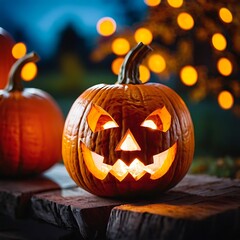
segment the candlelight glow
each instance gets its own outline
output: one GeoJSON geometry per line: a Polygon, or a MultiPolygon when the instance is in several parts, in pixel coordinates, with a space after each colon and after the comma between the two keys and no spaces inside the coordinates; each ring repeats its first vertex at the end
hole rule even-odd
{"type": "Polygon", "coordinates": [[[37,67],[35,63],[31,62],[27,63],[26,63],[23,67],[21,71],[21,75],[22,79],[26,81],[30,81],[34,79],[34,78],[37,74],[37,67]]]}
{"type": "Polygon", "coordinates": [[[26,45],[22,42],[18,42],[20,43],[16,43],[13,47],[12,50],[12,54],[15,59],[19,59],[26,55],[27,49],[26,45]]]}
{"type": "Polygon", "coordinates": [[[185,12],[183,12],[179,14],[177,18],[177,22],[180,28],[182,28],[184,30],[188,30],[192,29],[194,25],[194,21],[191,15],[185,12]]]}
{"type": "Polygon", "coordinates": [[[122,139],[117,146],[116,149],[118,151],[122,150],[127,151],[140,151],[141,149],[134,137],[131,131],[128,129],[126,133],[122,139]]]}
{"type": "Polygon", "coordinates": [[[217,63],[217,67],[219,72],[224,76],[229,76],[232,72],[232,64],[230,60],[226,58],[220,58],[217,63]]]}
{"type": "Polygon", "coordinates": [[[109,17],[103,17],[105,18],[101,18],[97,23],[97,30],[100,35],[105,36],[109,36],[113,34],[116,30],[116,23],[114,19],[109,17]]]}
{"type": "Polygon", "coordinates": [[[185,85],[190,86],[194,85],[197,81],[198,77],[198,74],[196,70],[193,66],[188,66],[190,65],[183,67],[180,72],[180,77],[182,81],[185,85]]]}
{"type": "Polygon", "coordinates": [[[145,44],[150,44],[152,41],[153,37],[152,33],[149,29],[145,28],[141,28],[137,29],[134,35],[134,37],[137,43],[140,42],[144,43],[145,44]]]}
{"type": "Polygon", "coordinates": [[[234,99],[232,95],[229,91],[222,91],[218,96],[218,102],[221,108],[225,109],[225,110],[229,109],[233,106],[234,102],[234,99]]]}
{"type": "Polygon", "coordinates": [[[112,43],[112,49],[113,53],[115,53],[117,55],[125,55],[130,49],[130,45],[128,41],[124,38],[116,38],[112,43]]]}

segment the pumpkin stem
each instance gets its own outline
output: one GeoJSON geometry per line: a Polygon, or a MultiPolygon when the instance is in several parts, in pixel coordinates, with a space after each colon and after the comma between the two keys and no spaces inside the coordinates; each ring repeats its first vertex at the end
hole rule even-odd
{"type": "Polygon", "coordinates": [[[151,51],[152,51],[152,47],[151,49],[150,46],[146,45],[144,45],[141,41],[137,46],[132,49],[126,56],[121,67],[120,72],[118,76],[118,80],[117,83],[122,84],[141,84],[141,82],[139,78],[139,66],[142,61],[147,54],[151,51]]]}
{"type": "Polygon", "coordinates": [[[9,92],[14,91],[23,91],[24,88],[22,83],[21,76],[21,71],[24,65],[29,62],[36,62],[40,59],[36,52],[32,52],[25,55],[25,56],[17,60],[13,65],[9,73],[9,83],[8,90],[9,92]]]}

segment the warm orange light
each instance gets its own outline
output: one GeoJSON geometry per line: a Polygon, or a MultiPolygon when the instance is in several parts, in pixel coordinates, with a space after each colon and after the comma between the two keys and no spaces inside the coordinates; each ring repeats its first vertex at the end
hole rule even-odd
{"type": "Polygon", "coordinates": [[[183,0],[167,0],[168,4],[172,7],[177,8],[181,7],[183,3],[183,0]]]}
{"type": "Polygon", "coordinates": [[[137,42],[141,42],[145,44],[150,44],[152,41],[153,37],[152,33],[149,29],[145,28],[141,28],[137,29],[134,35],[134,37],[136,41],[137,42]]]}
{"type": "Polygon", "coordinates": [[[192,29],[194,25],[194,21],[191,15],[185,12],[183,12],[179,14],[177,18],[177,22],[180,28],[185,29],[183,30],[188,30],[192,29]]]}
{"type": "Polygon", "coordinates": [[[150,78],[150,73],[149,69],[145,66],[144,65],[140,65],[139,67],[139,71],[140,77],[139,77],[142,83],[143,83],[147,82],[150,78]]]}
{"type": "Polygon", "coordinates": [[[198,74],[196,70],[193,66],[188,65],[188,66],[183,67],[180,72],[180,76],[181,80],[185,85],[190,86],[194,85],[197,81],[198,78],[198,74]]]}
{"type": "Polygon", "coordinates": [[[219,11],[219,16],[222,21],[226,23],[231,23],[233,19],[232,13],[231,13],[229,9],[223,7],[223,9],[222,7],[219,11]]]}
{"type": "Polygon", "coordinates": [[[105,36],[109,36],[113,34],[116,30],[116,23],[114,19],[109,17],[104,17],[100,19],[97,23],[97,30],[100,35],[105,36]]]}
{"type": "Polygon", "coordinates": [[[18,59],[23,57],[23,55],[24,57],[27,51],[27,48],[25,44],[22,42],[18,42],[20,43],[16,43],[13,47],[12,50],[12,54],[15,59],[18,59]]]}
{"type": "Polygon", "coordinates": [[[117,55],[123,55],[127,53],[130,49],[130,45],[128,41],[124,38],[116,38],[112,43],[112,49],[113,53],[115,53],[117,55]]]}
{"type": "Polygon", "coordinates": [[[148,61],[148,65],[151,71],[152,71],[156,73],[160,73],[164,71],[166,67],[166,62],[164,58],[159,54],[153,54],[149,57],[148,61]]]}
{"type": "Polygon", "coordinates": [[[229,109],[233,106],[234,102],[234,99],[232,95],[229,91],[222,91],[218,96],[218,102],[221,108],[225,109],[225,110],[229,109]]]}
{"type": "Polygon", "coordinates": [[[215,48],[220,51],[222,51],[226,48],[227,44],[226,38],[220,33],[215,33],[212,37],[212,43],[215,48]]]}
{"type": "Polygon", "coordinates": [[[232,72],[232,64],[230,60],[226,58],[220,58],[217,63],[217,67],[219,72],[224,76],[229,76],[232,72]]]}
{"type": "Polygon", "coordinates": [[[126,133],[117,146],[116,149],[118,151],[122,150],[127,151],[140,151],[141,149],[134,137],[131,131],[128,129],[126,133]]]}
{"type": "Polygon", "coordinates": [[[151,7],[154,7],[160,4],[161,0],[144,0],[145,4],[151,7]]]}
{"type": "Polygon", "coordinates": [[[31,81],[37,74],[37,67],[35,63],[31,62],[27,63],[26,63],[22,69],[21,72],[21,76],[23,80],[27,81],[31,81]]]}
{"type": "Polygon", "coordinates": [[[124,58],[118,57],[120,58],[117,58],[113,61],[111,66],[112,72],[116,75],[118,75],[120,71],[121,66],[123,62],[124,58]]]}

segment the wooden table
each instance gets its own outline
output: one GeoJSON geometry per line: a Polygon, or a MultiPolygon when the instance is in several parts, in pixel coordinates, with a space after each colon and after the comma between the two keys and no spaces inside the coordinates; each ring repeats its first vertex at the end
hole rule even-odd
{"type": "Polygon", "coordinates": [[[93,195],[76,186],[70,178],[62,164],[58,164],[40,176],[34,179],[16,180],[0,180],[0,239],[28,239],[39,240],[48,239],[52,240],[57,239],[115,239],[142,239],[146,240],[161,239],[180,240],[195,239],[219,239],[240,240],[240,180],[223,179],[202,175],[188,175],[174,188],[157,198],[145,201],[125,202],[117,200],[102,198],[93,195]]]}

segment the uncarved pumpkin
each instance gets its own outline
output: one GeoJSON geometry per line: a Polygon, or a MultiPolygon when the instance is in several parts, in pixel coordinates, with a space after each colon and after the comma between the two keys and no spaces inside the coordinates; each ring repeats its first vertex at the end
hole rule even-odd
{"type": "Polygon", "coordinates": [[[8,75],[11,68],[11,67],[16,60],[13,56],[12,53],[12,47],[14,46],[15,42],[8,32],[4,30],[4,29],[0,27],[0,89],[4,89],[6,86],[8,82],[8,75]]]}
{"type": "Polygon", "coordinates": [[[99,84],[88,89],[75,101],[68,114],[64,127],[62,151],[64,163],[70,175],[77,184],[86,190],[99,196],[118,197],[135,197],[141,195],[145,196],[160,193],[174,186],[185,176],[193,159],[194,147],[194,133],[192,121],[187,107],[178,94],[168,87],[158,83],[152,83],[142,84],[139,79],[139,73],[138,68],[141,61],[151,49],[140,42],[134,49],[129,52],[123,63],[117,83],[113,85],[99,84]]]}
{"type": "Polygon", "coordinates": [[[61,159],[61,146],[62,132],[64,123],[64,119],[61,111],[54,99],[47,93],[39,89],[31,88],[24,88],[21,83],[20,74],[22,67],[28,62],[33,61],[37,61],[38,58],[36,54],[30,53],[15,63],[11,69],[10,78],[11,85],[5,90],[0,90],[0,176],[21,177],[40,173],[49,168],[54,164],[61,159]]]}

